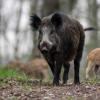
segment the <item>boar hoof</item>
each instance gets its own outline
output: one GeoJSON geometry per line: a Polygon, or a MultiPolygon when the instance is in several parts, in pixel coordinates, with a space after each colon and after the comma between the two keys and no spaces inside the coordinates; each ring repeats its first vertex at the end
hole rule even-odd
{"type": "Polygon", "coordinates": [[[80,82],[79,81],[75,81],[74,84],[76,85],[80,85],[80,82]]]}
{"type": "Polygon", "coordinates": [[[53,81],[53,86],[59,86],[59,81],[53,81]]]}

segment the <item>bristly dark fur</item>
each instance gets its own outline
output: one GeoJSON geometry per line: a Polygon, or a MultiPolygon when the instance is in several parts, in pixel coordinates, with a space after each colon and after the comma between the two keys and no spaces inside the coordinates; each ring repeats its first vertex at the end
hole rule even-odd
{"type": "MultiPolygon", "coordinates": [[[[80,63],[82,56],[84,44],[85,37],[84,30],[81,24],[77,21],[73,19],[72,19],[65,15],[60,13],[55,13],[51,15],[44,18],[40,21],[41,20],[38,18],[34,19],[33,17],[34,22],[31,23],[34,23],[30,25],[33,27],[37,27],[35,28],[38,29],[38,27],[42,28],[44,24],[45,25],[48,25],[54,27],[55,27],[55,33],[57,34],[59,42],[55,45],[57,45],[57,51],[56,49],[54,53],[52,50],[47,53],[43,53],[44,56],[50,66],[52,72],[54,76],[53,83],[55,85],[59,85],[60,76],[61,68],[62,64],[64,67],[63,81],[64,85],[66,83],[68,79],[68,75],[70,64],[69,62],[73,60],[74,60],[74,71],[75,69],[74,82],[75,84],[79,84],[80,83],[79,74],[80,63]],[[38,25],[40,24],[40,26],[35,26],[38,24],[38,25]],[[40,23],[38,22],[42,22],[40,23]]],[[[40,51],[42,50],[39,47],[40,51]]]]}

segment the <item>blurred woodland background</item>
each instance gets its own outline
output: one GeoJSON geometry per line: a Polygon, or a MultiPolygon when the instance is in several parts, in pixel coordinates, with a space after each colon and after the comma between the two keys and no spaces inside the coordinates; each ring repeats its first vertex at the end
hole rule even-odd
{"type": "Polygon", "coordinates": [[[29,24],[30,14],[31,16],[34,12],[35,13],[41,17],[41,18],[50,14],[56,11],[59,11],[64,13],[78,20],[84,27],[85,28],[91,26],[96,28],[98,30],[96,31],[86,32],[86,37],[85,41],[84,54],[82,59],[81,68],[84,68],[86,65],[86,56],[88,52],[95,48],[100,47],[100,30],[99,32],[100,26],[100,0],[0,0],[0,64],[6,64],[10,61],[15,60],[19,60],[25,62],[26,62],[38,57],[41,57],[41,55],[37,48],[37,40],[38,34],[37,34],[33,32],[32,31],[29,24]]]}

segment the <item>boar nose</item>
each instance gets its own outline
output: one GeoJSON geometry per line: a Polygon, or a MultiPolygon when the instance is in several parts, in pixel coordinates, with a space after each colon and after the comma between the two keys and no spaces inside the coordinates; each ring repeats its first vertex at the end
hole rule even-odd
{"type": "Polygon", "coordinates": [[[50,50],[52,46],[48,43],[45,41],[43,41],[40,45],[40,47],[41,51],[46,53],[50,50]]]}
{"type": "Polygon", "coordinates": [[[48,53],[48,49],[45,47],[43,48],[42,49],[42,53],[48,53]]]}

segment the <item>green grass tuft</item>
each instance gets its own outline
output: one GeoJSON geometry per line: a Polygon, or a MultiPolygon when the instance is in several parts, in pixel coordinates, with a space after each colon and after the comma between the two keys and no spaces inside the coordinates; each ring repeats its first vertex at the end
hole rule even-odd
{"type": "Polygon", "coordinates": [[[100,84],[100,79],[92,78],[93,79],[85,80],[86,85],[87,84],[96,85],[96,84],[100,84]]]}
{"type": "Polygon", "coordinates": [[[22,79],[23,80],[28,79],[28,77],[25,73],[21,72],[18,70],[11,69],[7,68],[0,68],[0,78],[11,78],[22,79]]]}

